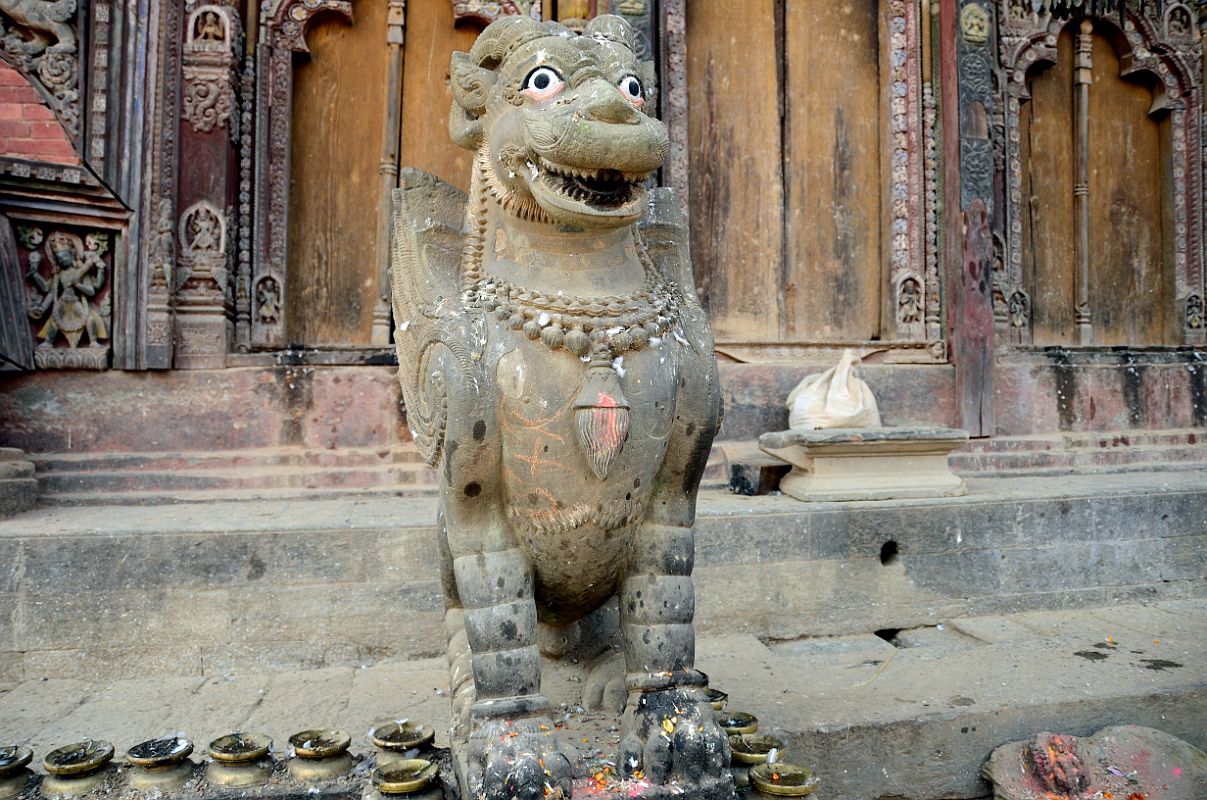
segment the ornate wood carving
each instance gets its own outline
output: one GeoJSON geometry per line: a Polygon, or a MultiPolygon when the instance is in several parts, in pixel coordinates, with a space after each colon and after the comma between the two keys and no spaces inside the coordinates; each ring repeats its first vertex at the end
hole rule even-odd
{"type": "Polygon", "coordinates": [[[14,66],[38,88],[74,141],[78,141],[80,133],[80,107],[79,16],[76,2],[58,2],[54,0],[0,0],[0,57],[14,66]]]}
{"type": "Polygon", "coordinates": [[[890,153],[888,187],[890,226],[889,240],[890,284],[895,301],[894,322],[896,339],[923,340],[927,338],[926,309],[931,304],[935,319],[942,313],[938,281],[925,276],[925,206],[923,187],[923,117],[920,56],[920,16],[918,2],[904,0],[891,0],[888,6],[889,79],[887,96],[890,153]]]}
{"type": "Polygon", "coordinates": [[[112,289],[114,234],[110,231],[91,230],[36,221],[17,221],[15,230],[19,263],[23,272],[27,297],[27,312],[35,342],[34,356],[36,367],[44,369],[105,369],[109,366],[113,301],[112,289]]]}
{"type": "MultiPolygon", "coordinates": [[[[1155,78],[1158,91],[1153,110],[1168,112],[1170,125],[1169,172],[1172,182],[1169,200],[1172,207],[1172,253],[1174,264],[1176,314],[1182,319],[1185,344],[1203,344],[1206,340],[1202,314],[1191,310],[1201,308],[1203,292],[1203,189],[1204,173],[1202,43],[1194,36],[1190,8],[1182,3],[1166,3],[1163,16],[1157,3],[1147,3],[1143,14],[1130,9],[1124,16],[1122,39],[1127,49],[1122,55],[1125,75],[1146,71],[1155,78]]],[[[998,0],[1000,13],[999,59],[1007,78],[1005,90],[1006,176],[1006,238],[1003,294],[1011,303],[1010,325],[1019,330],[1018,340],[1030,341],[1030,303],[1023,284],[1023,231],[1022,162],[1020,136],[1020,107],[1029,100],[1027,72],[1039,62],[1055,63],[1058,35],[1067,22],[1057,18],[1042,3],[1038,12],[1030,0],[998,0]]],[[[1088,323],[1088,305],[1084,314],[1078,309],[1078,323],[1088,323]]],[[[1117,24],[1118,16],[1112,14],[1102,17],[1105,23],[1117,24]]]]}
{"type": "Polygon", "coordinates": [[[262,7],[260,36],[256,57],[256,151],[260,160],[256,170],[254,197],[255,214],[252,295],[258,305],[261,288],[273,287],[278,299],[276,316],[252,313],[250,323],[250,346],[255,349],[285,346],[285,308],[279,302],[285,295],[287,271],[290,127],[292,109],[293,61],[296,53],[307,53],[305,34],[308,24],[318,13],[333,12],[352,20],[352,4],[347,0],[268,0],[262,7]]]}
{"type": "Polygon", "coordinates": [[[253,131],[255,111],[255,86],[256,68],[254,59],[247,58],[241,79],[240,90],[241,95],[239,153],[238,263],[235,281],[235,306],[236,310],[235,347],[239,352],[248,352],[251,348],[251,322],[254,295],[251,288],[252,278],[253,189],[254,177],[254,144],[253,131]]]}
{"type": "Polygon", "coordinates": [[[186,22],[186,39],[184,51],[182,114],[196,132],[207,133],[214,129],[230,126],[232,136],[237,138],[238,116],[232,121],[232,113],[235,109],[235,91],[237,62],[234,54],[235,44],[234,30],[237,26],[230,20],[233,11],[222,6],[210,4],[201,6],[190,13],[186,22]]]}
{"type": "Polygon", "coordinates": [[[515,15],[526,15],[538,20],[542,19],[542,0],[452,0],[455,24],[464,21],[475,21],[485,25],[502,16],[515,15]]]}
{"type": "Polygon", "coordinates": [[[177,124],[179,109],[179,85],[182,12],[179,3],[167,3],[154,10],[158,22],[157,67],[149,91],[145,132],[149,178],[143,196],[141,231],[147,267],[143,285],[146,296],[144,366],[153,369],[171,368],[173,360],[174,311],[172,305],[176,251],[175,233],[178,153],[177,124]]]}
{"type": "Polygon", "coordinates": [[[181,181],[177,196],[178,206],[186,206],[176,221],[177,253],[175,268],[169,285],[174,293],[175,337],[174,365],[178,368],[209,368],[225,366],[227,353],[234,343],[235,297],[236,293],[235,206],[238,190],[236,148],[240,140],[241,107],[237,100],[242,33],[239,12],[231,5],[212,3],[185,4],[180,97],[181,181]],[[186,163],[206,163],[206,173],[184,168],[186,163]]]}

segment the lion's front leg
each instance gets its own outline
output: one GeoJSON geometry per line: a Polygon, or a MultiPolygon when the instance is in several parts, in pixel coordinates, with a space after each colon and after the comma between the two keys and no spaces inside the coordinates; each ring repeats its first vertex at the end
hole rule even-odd
{"type": "Polygon", "coordinates": [[[620,599],[629,697],[623,720],[620,756],[622,774],[631,777],[639,775],[656,784],[698,785],[702,782],[724,780],[729,759],[728,739],[717,723],[713,709],[703,695],[704,676],[694,669],[694,593],[690,576],[693,560],[694,538],[691,528],[647,522],[643,527],[630,570],[622,585],[620,599]]]}
{"type": "Polygon", "coordinates": [[[464,609],[464,625],[470,649],[476,700],[470,709],[470,731],[466,750],[468,779],[474,799],[497,800],[543,798],[559,790],[568,798],[573,773],[568,758],[560,751],[547,700],[541,693],[540,656],[537,644],[537,621],[531,568],[526,557],[514,547],[502,550],[460,556],[453,561],[457,586],[464,609]]]}

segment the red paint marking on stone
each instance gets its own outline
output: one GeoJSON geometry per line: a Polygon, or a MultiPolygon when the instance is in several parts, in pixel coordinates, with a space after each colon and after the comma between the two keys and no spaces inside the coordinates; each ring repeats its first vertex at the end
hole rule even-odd
{"type": "Polygon", "coordinates": [[[617,401],[607,393],[600,392],[596,403],[597,407],[608,408],[614,408],[618,407],[617,401]]]}

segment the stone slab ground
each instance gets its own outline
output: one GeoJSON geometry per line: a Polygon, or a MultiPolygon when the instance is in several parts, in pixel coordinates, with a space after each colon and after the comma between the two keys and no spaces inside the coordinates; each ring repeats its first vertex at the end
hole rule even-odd
{"type": "MultiPolygon", "coordinates": [[[[995,747],[1046,730],[1085,735],[1106,725],[1132,723],[1158,728],[1203,748],[1207,742],[1207,600],[1184,600],[1067,610],[955,618],[919,629],[889,633],[765,642],[748,635],[703,636],[697,662],[730,697],[729,708],[756,714],[764,731],[786,740],[785,758],[817,769],[825,800],[951,800],[989,797],[989,788],[978,772],[995,747]]],[[[443,745],[448,721],[447,678],[443,658],[285,672],[244,671],[198,675],[148,674],[117,680],[42,679],[36,676],[0,685],[0,743],[30,744],[39,758],[53,747],[88,737],[110,739],[120,752],[144,739],[182,730],[200,744],[235,729],[263,731],[281,743],[296,730],[327,725],[351,731],[356,752],[368,752],[367,731],[373,722],[404,717],[433,724],[443,745]]],[[[572,714],[565,739],[587,757],[615,746],[607,725],[584,718],[581,731],[592,734],[584,744],[572,714]]]]}

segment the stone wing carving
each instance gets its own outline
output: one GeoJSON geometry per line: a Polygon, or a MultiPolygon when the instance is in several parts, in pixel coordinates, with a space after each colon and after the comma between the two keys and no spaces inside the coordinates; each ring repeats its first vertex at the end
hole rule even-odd
{"type": "Polygon", "coordinates": [[[402,171],[400,188],[393,191],[394,210],[391,237],[392,297],[400,381],[405,400],[409,425],[420,453],[430,465],[439,461],[448,410],[447,369],[465,361],[465,337],[461,298],[461,271],[465,194],[432,174],[408,167],[402,171]]]}
{"type": "Polygon", "coordinates": [[[711,335],[695,287],[690,254],[690,234],[687,216],[683,209],[677,192],[668,186],[650,190],[648,211],[639,224],[641,237],[650,256],[664,280],[678,289],[683,315],[681,322],[686,332],[694,333],[698,331],[707,338],[711,348],[711,335]]]}

